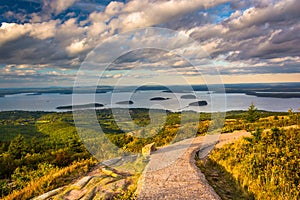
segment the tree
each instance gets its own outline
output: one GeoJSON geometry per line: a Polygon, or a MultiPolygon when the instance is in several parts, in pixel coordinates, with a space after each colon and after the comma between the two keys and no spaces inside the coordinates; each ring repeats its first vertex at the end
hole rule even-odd
{"type": "Polygon", "coordinates": [[[258,142],[257,141],[261,140],[262,130],[259,128],[258,128],[253,132],[252,133],[254,140],[254,141],[258,142]]]}
{"type": "Polygon", "coordinates": [[[246,118],[247,121],[252,123],[258,120],[259,119],[259,115],[257,111],[257,109],[254,104],[253,102],[252,102],[248,109],[247,113],[246,118]]]}
{"type": "Polygon", "coordinates": [[[72,152],[74,152],[78,153],[83,152],[84,149],[83,149],[80,141],[74,138],[71,138],[69,141],[69,147],[72,152]]]}
{"type": "Polygon", "coordinates": [[[8,149],[8,153],[13,157],[11,158],[18,159],[22,158],[22,156],[25,156],[28,150],[28,146],[24,138],[20,133],[17,137],[12,140],[10,144],[8,149]]]}
{"type": "Polygon", "coordinates": [[[297,124],[297,113],[294,112],[292,108],[291,107],[288,111],[289,119],[289,121],[291,125],[296,124],[297,124]]]}
{"type": "Polygon", "coordinates": [[[31,153],[40,153],[42,151],[42,147],[40,141],[37,141],[39,140],[35,137],[33,137],[30,142],[30,149],[31,153]]]}
{"type": "MultiPolygon", "coordinates": [[[[9,179],[10,175],[12,174],[16,167],[16,163],[12,157],[12,156],[7,153],[4,153],[0,158],[0,179],[9,179]]],[[[0,192],[0,196],[1,198],[1,194],[0,192]]]]}

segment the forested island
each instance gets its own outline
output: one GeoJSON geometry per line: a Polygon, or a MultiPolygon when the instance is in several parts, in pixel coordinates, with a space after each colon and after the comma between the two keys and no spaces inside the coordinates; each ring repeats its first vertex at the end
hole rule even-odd
{"type": "Polygon", "coordinates": [[[183,95],[182,94],[181,99],[195,99],[198,98],[194,95],[183,95]]]}
{"type": "Polygon", "coordinates": [[[154,97],[149,100],[151,101],[162,101],[170,99],[171,98],[159,97],[154,97]]]}
{"type": "Polygon", "coordinates": [[[198,102],[193,102],[188,105],[190,106],[204,106],[208,105],[207,101],[196,101],[198,102]]]}
{"type": "Polygon", "coordinates": [[[116,103],[116,104],[125,105],[130,105],[134,104],[134,102],[130,100],[128,101],[121,101],[116,103]]]}
{"type": "Polygon", "coordinates": [[[56,107],[56,109],[63,110],[81,109],[93,108],[97,108],[102,107],[105,105],[98,103],[88,103],[90,104],[74,105],[60,106],[56,107]]]}

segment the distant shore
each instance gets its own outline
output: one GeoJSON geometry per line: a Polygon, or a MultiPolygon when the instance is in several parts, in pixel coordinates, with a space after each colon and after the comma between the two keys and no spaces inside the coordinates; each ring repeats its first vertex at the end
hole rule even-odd
{"type": "Polygon", "coordinates": [[[262,83],[240,84],[227,84],[214,86],[200,85],[188,85],[166,86],[126,86],[115,88],[111,86],[97,86],[79,87],[74,89],[73,87],[60,87],[38,88],[0,88],[0,97],[5,97],[5,95],[13,95],[25,93],[29,93],[31,95],[37,95],[53,93],[60,94],[72,94],[73,92],[77,94],[82,94],[107,93],[112,92],[116,93],[123,92],[128,92],[149,91],[153,90],[171,93],[193,93],[199,91],[207,92],[212,93],[242,93],[248,95],[259,97],[286,98],[300,98],[300,82],[298,83],[262,83]],[[216,91],[209,91],[213,88],[216,91]]]}

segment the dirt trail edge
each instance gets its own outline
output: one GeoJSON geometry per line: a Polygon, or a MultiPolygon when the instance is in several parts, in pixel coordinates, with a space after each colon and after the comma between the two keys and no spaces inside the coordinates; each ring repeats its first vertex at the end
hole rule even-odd
{"type": "MultiPolygon", "coordinates": [[[[139,200],[146,200],[169,199],[208,200],[206,199],[215,200],[219,200],[221,199],[208,183],[204,176],[195,164],[195,154],[200,148],[204,140],[204,136],[200,136],[192,139],[188,139],[165,147],[159,149],[151,154],[149,163],[145,169],[144,172],[140,178],[136,193],[139,200]]],[[[216,146],[219,147],[227,143],[232,142],[244,136],[249,136],[250,134],[246,132],[238,132],[234,133],[224,134],[220,135],[219,142],[216,146]]]]}

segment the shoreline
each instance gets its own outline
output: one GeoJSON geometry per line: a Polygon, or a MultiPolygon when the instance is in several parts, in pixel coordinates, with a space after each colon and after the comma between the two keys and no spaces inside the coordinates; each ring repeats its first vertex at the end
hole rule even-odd
{"type": "MultiPolygon", "coordinates": [[[[165,111],[171,113],[175,113],[188,112],[197,113],[201,114],[201,113],[205,114],[230,113],[240,113],[247,112],[247,110],[233,110],[223,111],[207,112],[203,111],[199,112],[192,110],[183,110],[179,111],[163,109],[153,108],[147,108],[139,107],[129,108],[116,107],[112,108],[103,108],[89,109],[91,108],[85,109],[79,109],[74,111],[94,111],[109,110],[115,109],[126,110],[148,110],[165,111]]],[[[73,111],[71,110],[63,110],[65,109],[59,110],[54,111],[32,110],[0,110],[0,113],[9,112],[28,112],[35,113],[33,112],[44,113],[72,113],[73,111]]],[[[287,114],[289,112],[287,111],[279,111],[261,110],[257,110],[258,112],[263,113],[283,114],[287,114]]],[[[299,113],[300,111],[296,111],[295,109],[294,113],[299,113]]]]}

